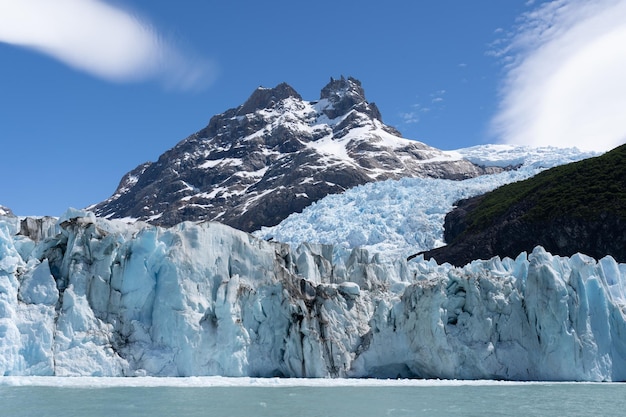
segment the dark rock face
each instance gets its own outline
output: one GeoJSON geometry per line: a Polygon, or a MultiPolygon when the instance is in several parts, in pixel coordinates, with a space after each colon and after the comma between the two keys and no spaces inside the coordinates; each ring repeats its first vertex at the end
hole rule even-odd
{"type": "Polygon", "coordinates": [[[290,86],[284,82],[272,89],[259,87],[240,108],[237,115],[243,115],[256,112],[255,111],[272,108],[279,101],[292,97],[302,100],[301,96],[290,86]]]}
{"type": "Polygon", "coordinates": [[[329,101],[332,105],[322,111],[331,119],[347,114],[353,109],[368,115],[372,118],[382,122],[382,117],[378,109],[374,103],[368,103],[365,99],[365,94],[360,81],[350,77],[348,79],[342,78],[336,81],[331,77],[330,82],[321,90],[320,99],[329,101]]]}
{"type": "Polygon", "coordinates": [[[444,238],[449,245],[423,253],[426,259],[434,258],[439,263],[447,262],[457,266],[462,266],[476,259],[489,259],[495,256],[514,258],[524,251],[530,253],[536,245],[541,245],[550,253],[568,257],[579,252],[599,259],[609,254],[619,262],[626,262],[626,144],[600,157],[586,160],[549,170],[521,183],[507,185],[491,193],[460,201],[455,209],[446,216],[444,238]],[[487,221],[478,224],[476,219],[485,219],[483,213],[494,206],[493,201],[496,195],[520,195],[514,198],[487,221]]]}
{"type": "Polygon", "coordinates": [[[550,253],[563,256],[571,256],[579,252],[599,259],[609,254],[619,262],[626,262],[626,220],[612,213],[603,213],[594,220],[564,217],[544,222],[531,222],[523,220],[523,208],[513,210],[497,224],[479,232],[464,235],[466,213],[475,208],[482,196],[459,202],[458,208],[448,215],[445,222],[445,240],[452,244],[423,253],[426,259],[434,258],[438,263],[447,262],[457,266],[462,266],[476,259],[489,259],[495,256],[514,258],[522,252],[530,253],[538,245],[542,246],[550,253]]]}
{"type": "Polygon", "coordinates": [[[54,236],[58,233],[56,225],[57,221],[57,218],[46,216],[37,218],[27,217],[20,221],[20,230],[18,234],[27,237],[36,242],[42,241],[45,238],[54,236]]]}
{"type": "Polygon", "coordinates": [[[306,102],[292,87],[283,83],[274,88],[258,88],[243,105],[213,117],[205,128],[185,139],[159,157],[158,161],[141,165],[125,175],[113,196],[105,201],[90,207],[98,216],[113,218],[133,217],[159,225],[169,226],[185,220],[215,220],[245,231],[252,231],[277,224],[289,215],[324,197],[367,182],[411,176],[428,176],[438,178],[463,179],[483,174],[485,169],[419,142],[402,139],[396,130],[382,123],[379,109],[372,103],[367,102],[361,83],[353,78],[342,78],[325,85],[318,101],[306,102]]]}

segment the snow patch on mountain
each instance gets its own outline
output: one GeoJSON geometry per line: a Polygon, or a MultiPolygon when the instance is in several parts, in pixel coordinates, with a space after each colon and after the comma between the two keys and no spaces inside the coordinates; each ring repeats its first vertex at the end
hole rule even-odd
{"type": "Polygon", "coordinates": [[[600,155],[596,152],[582,151],[577,148],[535,147],[501,144],[486,144],[460,149],[456,151],[464,158],[478,165],[485,166],[515,167],[538,168],[548,168],[573,162],[583,159],[600,155]]]}

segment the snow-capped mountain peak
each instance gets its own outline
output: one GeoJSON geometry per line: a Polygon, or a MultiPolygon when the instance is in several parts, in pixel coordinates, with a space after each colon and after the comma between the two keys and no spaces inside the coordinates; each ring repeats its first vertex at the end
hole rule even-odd
{"type": "Polygon", "coordinates": [[[425,177],[461,179],[477,176],[485,172],[484,168],[463,159],[458,154],[442,151],[418,142],[402,138],[397,130],[384,124],[377,106],[367,101],[361,83],[352,77],[333,79],[322,89],[319,101],[306,101],[288,84],[282,83],[273,88],[260,87],[240,106],[213,117],[205,128],[187,138],[161,156],[157,162],[142,165],[127,174],[112,197],[90,208],[99,216],[114,218],[132,217],[162,225],[172,225],[184,220],[216,220],[246,231],[252,231],[279,223],[291,213],[298,212],[326,195],[339,193],[355,186],[375,181],[405,177],[425,177]]]}
{"type": "Polygon", "coordinates": [[[292,97],[298,100],[302,100],[302,97],[290,86],[286,83],[282,83],[273,88],[269,88],[261,87],[257,88],[243,105],[238,108],[238,115],[243,115],[255,112],[261,110],[271,108],[277,103],[292,97]]]}

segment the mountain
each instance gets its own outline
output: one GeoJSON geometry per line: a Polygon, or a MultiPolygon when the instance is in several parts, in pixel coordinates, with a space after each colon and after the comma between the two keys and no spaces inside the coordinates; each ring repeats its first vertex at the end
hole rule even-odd
{"type": "Polygon", "coordinates": [[[96,215],[107,218],[130,217],[169,227],[184,220],[216,220],[245,231],[252,231],[277,224],[292,213],[299,211],[327,195],[340,193],[352,187],[370,182],[405,177],[423,177],[464,179],[495,171],[462,159],[457,153],[438,150],[422,143],[401,138],[399,131],[383,123],[378,108],[367,101],[361,84],[356,78],[332,79],[321,91],[320,100],[307,102],[291,87],[284,83],[272,88],[258,88],[243,105],[213,117],[205,128],[185,139],[159,157],[158,161],[142,164],[124,176],[114,194],[107,200],[89,207],[96,215]]]}
{"type": "Polygon", "coordinates": [[[409,262],[400,257],[391,263],[358,248],[349,250],[333,245],[304,244],[296,248],[262,240],[217,222],[185,222],[170,228],[96,218],[91,212],[69,211],[50,229],[12,217],[0,217],[0,375],[113,376],[182,376],[205,375],[272,377],[342,377],[618,381],[626,381],[626,314],[626,267],[608,256],[598,261],[580,254],[569,258],[554,257],[541,248],[513,259],[477,261],[460,269],[417,258],[409,262]],[[45,231],[38,242],[19,231],[32,227],[45,231]]]}
{"type": "Polygon", "coordinates": [[[527,180],[503,186],[489,193],[460,201],[455,209],[446,216],[444,238],[449,245],[423,253],[426,258],[433,258],[440,262],[449,262],[456,265],[463,265],[475,259],[488,259],[494,256],[513,257],[524,251],[530,252],[538,244],[552,253],[567,256],[580,252],[597,258],[610,255],[620,262],[626,262],[626,144],[603,155],[550,169],[527,180]]]}

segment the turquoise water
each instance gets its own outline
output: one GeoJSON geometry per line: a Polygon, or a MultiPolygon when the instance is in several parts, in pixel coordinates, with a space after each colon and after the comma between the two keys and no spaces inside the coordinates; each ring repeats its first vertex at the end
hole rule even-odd
{"type": "Polygon", "coordinates": [[[0,385],[0,415],[4,417],[105,416],[178,416],[182,417],[207,416],[296,416],[300,417],[317,416],[522,416],[626,416],[626,384],[547,384],[515,384],[404,386],[303,386],[157,387],[72,387],[0,385]]]}

